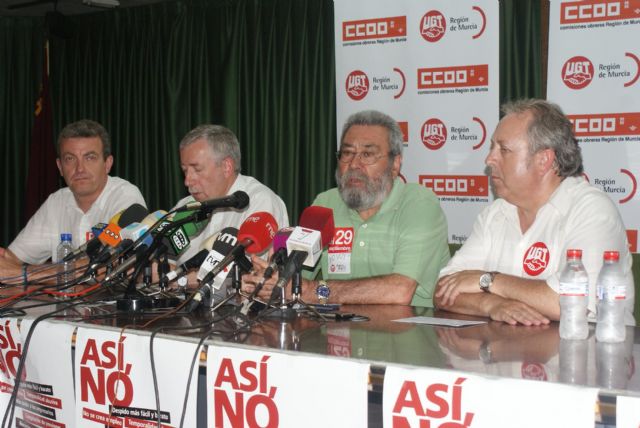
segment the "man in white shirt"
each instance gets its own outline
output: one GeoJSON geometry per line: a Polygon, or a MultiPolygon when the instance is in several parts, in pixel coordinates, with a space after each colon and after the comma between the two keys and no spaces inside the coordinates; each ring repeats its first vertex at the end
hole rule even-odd
{"type": "Polygon", "coordinates": [[[435,295],[436,306],[449,311],[486,317],[511,324],[540,325],[560,318],[558,278],[564,265],[567,249],[582,249],[583,261],[589,277],[589,317],[595,320],[596,300],[595,284],[605,250],[612,250],[620,252],[620,264],[625,276],[626,298],[625,323],[633,326],[634,285],[625,227],[613,202],[600,190],[590,185],[584,178],[581,152],[573,133],[571,124],[557,105],[540,100],[521,100],[503,106],[504,115],[492,136],[490,152],[485,161],[490,170],[491,183],[498,198],[478,216],[470,237],[440,273],[435,295]]]}
{"type": "Polygon", "coordinates": [[[68,187],[63,188],[50,195],[7,249],[0,248],[0,276],[6,277],[22,273],[22,263],[41,264],[54,255],[62,233],[71,233],[74,247],[79,246],[92,237],[92,226],[99,223],[107,223],[111,217],[135,203],[145,205],[144,199],[138,188],[125,180],[108,175],[113,163],[113,159],[109,135],[102,125],[90,120],[82,120],[66,125],[58,136],[58,157],[56,161],[58,168],[68,187]]]}
{"type": "Polygon", "coordinates": [[[194,201],[201,202],[229,195],[239,190],[246,192],[250,199],[248,207],[241,209],[227,208],[214,210],[212,215],[205,229],[192,239],[188,249],[179,256],[178,263],[183,263],[199,251],[207,239],[226,227],[238,227],[254,212],[265,211],[273,215],[279,228],[288,226],[288,214],[282,199],[266,186],[254,178],[240,174],[241,170],[241,155],[239,141],[230,129],[218,125],[203,124],[197,127],[186,134],[179,145],[181,166],[184,176],[184,183],[191,195],[182,199],[175,205],[178,207],[194,201]]]}

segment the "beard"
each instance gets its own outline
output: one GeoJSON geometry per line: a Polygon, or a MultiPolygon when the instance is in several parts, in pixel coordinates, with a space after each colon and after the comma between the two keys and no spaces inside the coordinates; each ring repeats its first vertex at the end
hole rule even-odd
{"type": "Polygon", "coordinates": [[[357,211],[363,211],[381,205],[393,186],[392,168],[388,167],[379,177],[371,178],[362,172],[355,170],[347,170],[343,175],[336,169],[336,179],[340,196],[348,207],[357,211]],[[364,188],[351,187],[349,183],[350,179],[357,179],[364,183],[364,188]]]}

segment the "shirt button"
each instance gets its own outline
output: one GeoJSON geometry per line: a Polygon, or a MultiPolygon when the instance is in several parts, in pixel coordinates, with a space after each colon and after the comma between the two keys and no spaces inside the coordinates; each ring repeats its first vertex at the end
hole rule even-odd
{"type": "Polygon", "coordinates": [[[362,228],[366,229],[368,225],[367,224],[363,224],[362,227],[362,228]]]}
{"type": "Polygon", "coordinates": [[[359,244],[360,247],[364,247],[365,245],[366,244],[362,241],[360,241],[359,244]]]}

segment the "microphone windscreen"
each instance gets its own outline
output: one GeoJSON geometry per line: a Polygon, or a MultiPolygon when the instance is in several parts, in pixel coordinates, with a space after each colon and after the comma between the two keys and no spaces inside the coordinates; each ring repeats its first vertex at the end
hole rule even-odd
{"type": "Polygon", "coordinates": [[[312,206],[305,208],[300,217],[299,226],[318,231],[321,233],[321,243],[323,248],[329,244],[333,238],[335,228],[333,214],[333,210],[329,208],[318,206],[312,206]]]}
{"type": "Polygon", "coordinates": [[[148,214],[144,219],[140,221],[140,223],[145,225],[150,228],[155,225],[156,222],[165,215],[167,214],[167,212],[163,210],[158,210],[148,214]]]}
{"type": "Polygon", "coordinates": [[[97,240],[91,240],[87,242],[86,253],[89,257],[92,257],[97,254],[100,249],[102,248],[102,244],[101,241],[97,240]]]}
{"type": "Polygon", "coordinates": [[[267,212],[256,212],[247,218],[240,227],[238,234],[238,239],[241,243],[246,240],[251,240],[251,244],[246,247],[245,251],[249,253],[261,253],[270,245],[278,229],[277,223],[273,216],[267,212]]]}
{"type": "Polygon", "coordinates": [[[125,210],[121,210],[115,214],[109,219],[108,224],[118,224],[119,221],[122,214],[125,210]]]}
{"type": "Polygon", "coordinates": [[[239,209],[243,209],[249,205],[250,200],[249,196],[246,192],[239,190],[235,192],[234,191],[233,195],[236,199],[236,203],[234,207],[234,208],[239,209]]]}
{"type": "Polygon", "coordinates": [[[142,221],[146,217],[149,212],[145,207],[137,203],[132,205],[123,211],[117,223],[122,229],[132,223],[142,221]]]}
{"type": "MultiPolygon", "coordinates": [[[[182,226],[186,234],[190,237],[192,237],[198,234],[207,226],[209,220],[208,218],[204,220],[199,222],[193,222],[193,221],[186,223],[182,226]]],[[[171,222],[176,222],[184,219],[198,212],[198,210],[193,210],[191,211],[186,211],[176,212],[171,218],[171,222]]]]}
{"type": "Polygon", "coordinates": [[[295,227],[286,227],[279,230],[276,234],[273,239],[273,251],[277,251],[282,248],[286,248],[286,244],[289,237],[293,231],[295,227]]]}
{"type": "Polygon", "coordinates": [[[226,227],[220,231],[212,245],[212,250],[217,252],[224,256],[230,253],[237,243],[237,237],[239,232],[237,228],[231,227],[226,227]]]}

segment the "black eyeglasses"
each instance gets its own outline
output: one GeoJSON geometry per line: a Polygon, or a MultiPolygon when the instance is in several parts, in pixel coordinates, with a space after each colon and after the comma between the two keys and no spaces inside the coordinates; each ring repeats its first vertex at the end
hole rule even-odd
{"type": "Polygon", "coordinates": [[[382,153],[378,153],[371,151],[365,151],[359,152],[348,150],[341,150],[336,153],[336,157],[339,162],[346,163],[351,163],[357,156],[364,165],[372,165],[378,161],[381,158],[389,154],[391,152],[382,153]]]}

